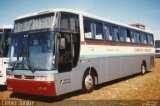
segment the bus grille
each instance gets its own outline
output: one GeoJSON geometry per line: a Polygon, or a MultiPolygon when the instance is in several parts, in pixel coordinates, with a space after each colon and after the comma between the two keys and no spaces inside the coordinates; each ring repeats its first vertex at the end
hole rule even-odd
{"type": "Polygon", "coordinates": [[[21,75],[14,75],[15,78],[20,79],[21,79],[21,75]]]}
{"type": "Polygon", "coordinates": [[[36,76],[28,75],[15,75],[13,76],[17,79],[34,79],[35,77],[36,76]]]}
{"type": "Polygon", "coordinates": [[[25,79],[34,79],[35,77],[36,76],[26,75],[25,74],[25,79]]]}

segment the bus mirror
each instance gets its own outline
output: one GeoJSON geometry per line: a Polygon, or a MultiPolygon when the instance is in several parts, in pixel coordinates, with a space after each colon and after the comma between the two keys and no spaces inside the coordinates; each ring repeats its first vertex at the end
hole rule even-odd
{"type": "Polygon", "coordinates": [[[61,51],[63,49],[65,49],[65,45],[66,47],[65,43],[66,44],[65,38],[60,38],[60,47],[61,51]]]}

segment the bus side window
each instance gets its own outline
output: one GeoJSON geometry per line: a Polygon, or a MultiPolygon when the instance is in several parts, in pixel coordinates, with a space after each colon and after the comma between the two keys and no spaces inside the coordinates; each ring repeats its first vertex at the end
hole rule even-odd
{"type": "Polygon", "coordinates": [[[79,32],[79,26],[78,15],[70,15],[69,19],[70,21],[70,30],[73,31],[79,32]]]}
{"type": "Polygon", "coordinates": [[[148,43],[147,40],[147,35],[145,33],[141,33],[141,43],[143,44],[147,44],[148,43]]]}
{"type": "Polygon", "coordinates": [[[84,20],[84,34],[85,38],[87,38],[92,39],[93,37],[93,22],[91,20],[85,19],[84,20]]]}
{"type": "Polygon", "coordinates": [[[140,33],[136,31],[135,33],[136,43],[140,43],[140,33]]]}
{"type": "Polygon", "coordinates": [[[137,32],[135,31],[133,32],[134,38],[134,43],[137,43],[137,32]]]}
{"type": "Polygon", "coordinates": [[[78,15],[67,13],[61,13],[61,17],[60,26],[61,30],[74,31],[79,32],[79,26],[78,15]]]}
{"type": "Polygon", "coordinates": [[[113,41],[118,41],[119,34],[119,30],[117,26],[112,26],[112,29],[113,41]]]}
{"type": "Polygon", "coordinates": [[[70,29],[69,26],[69,22],[68,15],[64,14],[61,14],[61,18],[60,25],[61,30],[69,30],[70,29]]]}
{"type": "Polygon", "coordinates": [[[125,29],[121,27],[120,30],[120,37],[119,37],[121,42],[126,42],[126,34],[125,29]]]}
{"type": "Polygon", "coordinates": [[[136,43],[136,35],[135,31],[131,30],[131,39],[132,43],[136,43]]]}
{"type": "Polygon", "coordinates": [[[95,29],[94,27],[95,31],[95,39],[99,39],[100,40],[104,39],[103,32],[103,24],[98,22],[95,22],[94,25],[95,29]]]}
{"type": "Polygon", "coordinates": [[[112,38],[111,31],[111,26],[109,25],[104,25],[104,30],[105,38],[106,40],[110,40],[111,42],[112,38]]]}
{"type": "Polygon", "coordinates": [[[142,41],[144,41],[142,32],[140,35],[140,40],[143,45],[145,43],[142,41]]]}
{"type": "Polygon", "coordinates": [[[147,34],[145,32],[144,34],[144,44],[148,44],[147,38],[147,34]]]}
{"type": "Polygon", "coordinates": [[[154,44],[153,35],[149,34],[147,34],[147,38],[148,42],[149,45],[153,45],[154,44]]]}
{"type": "Polygon", "coordinates": [[[126,42],[131,42],[131,34],[129,29],[127,29],[126,32],[127,37],[126,38],[126,42]]]}

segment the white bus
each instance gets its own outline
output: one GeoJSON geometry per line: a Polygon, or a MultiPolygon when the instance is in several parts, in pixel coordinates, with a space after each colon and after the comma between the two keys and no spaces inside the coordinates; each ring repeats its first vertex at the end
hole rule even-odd
{"type": "Polygon", "coordinates": [[[10,54],[10,61],[9,66],[7,70],[7,86],[8,90],[18,93],[30,94],[48,96],[56,96],[81,89],[87,92],[91,92],[94,88],[95,85],[127,76],[137,73],[141,73],[143,74],[148,70],[154,65],[154,43],[153,36],[152,32],[127,25],[119,23],[106,19],[85,13],[73,10],[67,9],[52,9],[50,10],[42,11],[18,17],[17,18],[14,23],[14,27],[13,32],[11,35],[11,42],[9,54],[10,54]]]}
{"type": "Polygon", "coordinates": [[[8,46],[9,48],[8,42],[8,38],[11,31],[12,27],[11,25],[0,25],[0,87],[2,85],[6,85],[6,71],[8,59],[7,55],[8,53],[8,46]]]}
{"type": "Polygon", "coordinates": [[[156,58],[160,57],[160,40],[155,40],[155,57],[158,57],[156,58]]]}

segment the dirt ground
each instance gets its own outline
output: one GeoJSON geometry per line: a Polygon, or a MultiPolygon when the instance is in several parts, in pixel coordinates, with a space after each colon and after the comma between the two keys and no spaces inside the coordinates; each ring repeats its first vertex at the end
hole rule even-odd
{"type": "Polygon", "coordinates": [[[138,75],[140,74],[135,75],[125,78],[107,83],[97,86],[96,88],[93,92],[86,94],[82,93],[82,91],[78,91],[57,97],[49,98],[30,95],[19,94],[15,94],[11,92],[3,90],[0,91],[0,97],[1,103],[0,105],[10,105],[10,103],[5,101],[14,101],[14,103],[20,103],[20,101],[24,101],[24,104],[18,104],[21,105],[27,105],[26,103],[32,103],[28,105],[30,105],[48,106],[49,105],[57,105],[62,106],[60,105],[67,106],[79,106],[83,105],[88,106],[98,106],[107,105],[114,106],[118,104],[122,106],[133,106],[137,105],[142,106],[160,106],[160,58],[155,60],[155,67],[148,72],[144,75],[138,75]]]}

